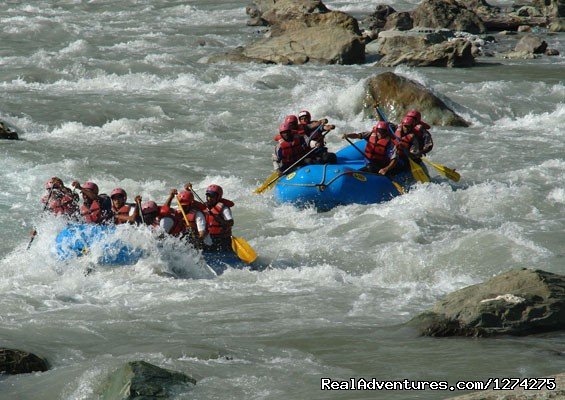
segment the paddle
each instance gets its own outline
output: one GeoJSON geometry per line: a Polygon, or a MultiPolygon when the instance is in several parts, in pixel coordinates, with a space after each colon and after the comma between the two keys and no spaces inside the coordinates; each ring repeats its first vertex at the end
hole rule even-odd
{"type": "Polygon", "coordinates": [[[135,199],[139,214],[141,220],[143,225],[145,225],[145,221],[142,210],[141,202],[138,198],[135,199]]]}
{"type": "MultiPolygon", "coordinates": [[[[32,233],[31,231],[31,237],[29,242],[26,248],[26,251],[29,250],[37,234],[37,230],[36,229],[33,229],[32,233]]],[[[49,193],[42,211],[43,214],[48,207],[49,203],[49,202],[53,192],[53,188],[50,188],[49,193]]]]}
{"type": "MultiPolygon", "coordinates": [[[[404,194],[405,192],[402,186],[395,181],[393,179],[386,175],[383,175],[386,177],[390,179],[393,184],[400,194],[404,194]]],[[[370,161],[362,151],[351,141],[345,135],[345,140],[351,144],[360,154],[362,154],[365,159],[370,162],[370,161]]]]}
{"type": "MultiPolygon", "coordinates": [[[[417,163],[412,159],[408,150],[402,149],[409,162],[410,170],[414,178],[419,182],[425,183],[426,182],[431,182],[428,176],[418,163],[417,163]]],[[[394,133],[390,124],[388,124],[389,132],[394,144],[397,145],[398,143],[397,138],[394,133]]],[[[388,122],[387,118],[377,105],[375,109],[381,120],[388,122]]]]}
{"type": "MultiPolygon", "coordinates": [[[[312,149],[303,156],[284,171],[279,175],[278,171],[274,171],[261,186],[255,189],[254,193],[259,194],[263,192],[268,189],[271,189],[276,182],[287,173],[315,151],[319,149],[318,147],[315,147],[312,149]]],[[[322,139],[328,133],[331,131],[327,131],[322,134],[322,139]]],[[[320,130],[320,127],[316,128],[320,130]]],[[[316,131],[311,134],[313,135],[316,131]]]]}
{"type": "Polygon", "coordinates": [[[443,165],[433,162],[430,160],[422,156],[422,160],[433,167],[442,175],[453,181],[458,182],[461,178],[460,174],[453,169],[447,167],[443,165]]]}
{"type": "MultiPolygon", "coordinates": [[[[254,262],[257,258],[257,254],[248,242],[244,239],[240,237],[231,236],[231,242],[232,248],[235,254],[245,263],[250,264],[254,262]]],[[[194,195],[202,204],[206,204],[192,188],[190,190],[194,195]]],[[[179,206],[185,218],[185,221],[188,225],[188,221],[185,214],[179,201],[179,206]]],[[[217,220],[216,216],[213,214],[211,215],[217,220]]],[[[211,209],[207,206],[208,210],[211,209]]],[[[177,200],[178,203],[178,197],[177,200]]]]}
{"type": "Polygon", "coordinates": [[[182,205],[181,206],[178,193],[175,197],[178,206],[183,216],[186,226],[190,231],[190,234],[195,242],[196,244],[197,234],[190,226],[190,223],[182,205]]]}

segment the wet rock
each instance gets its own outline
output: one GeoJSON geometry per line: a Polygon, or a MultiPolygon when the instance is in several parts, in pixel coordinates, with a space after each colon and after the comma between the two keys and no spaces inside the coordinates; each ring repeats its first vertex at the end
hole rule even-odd
{"type": "Polygon", "coordinates": [[[361,22],[371,30],[380,29],[384,28],[388,17],[397,12],[394,8],[389,5],[380,4],[376,6],[375,11],[370,15],[361,22]]]}
{"type": "Polygon", "coordinates": [[[0,122],[0,139],[17,140],[19,139],[17,132],[12,128],[10,127],[5,123],[1,121],[0,122]]]}
{"type": "Polygon", "coordinates": [[[356,20],[347,14],[340,12],[330,12],[322,14],[305,14],[283,21],[272,26],[271,36],[222,56],[211,57],[208,62],[230,61],[287,64],[303,64],[307,62],[315,62],[325,64],[353,64],[365,62],[365,45],[356,20]]]}
{"type": "Polygon", "coordinates": [[[246,9],[247,14],[253,19],[259,18],[267,22],[267,24],[272,25],[289,18],[298,15],[314,13],[325,13],[330,11],[320,0],[279,0],[275,1],[271,0],[254,0],[252,5],[248,6],[246,9]]]}
{"type": "Polygon", "coordinates": [[[402,77],[391,72],[387,72],[375,76],[369,79],[367,84],[368,90],[367,104],[373,104],[377,102],[389,117],[392,121],[399,121],[410,109],[418,109],[422,114],[422,119],[431,125],[452,126],[470,126],[467,122],[459,116],[440,99],[429,90],[422,85],[409,79],[402,77]]]}
{"type": "Polygon", "coordinates": [[[548,48],[547,50],[546,48],[545,55],[548,56],[556,56],[560,55],[560,52],[556,49],[548,48]]]}
{"type": "Polygon", "coordinates": [[[543,54],[547,48],[547,43],[539,37],[532,35],[526,35],[518,42],[514,49],[515,52],[526,52],[536,54],[543,54]]]}
{"type": "Polygon", "coordinates": [[[414,318],[409,324],[416,327],[424,336],[483,336],[506,335],[526,335],[565,329],[565,276],[539,270],[523,269],[506,272],[481,284],[470,286],[449,294],[435,305],[433,309],[414,318]]]}
{"type": "Polygon", "coordinates": [[[175,387],[184,386],[184,387],[191,386],[196,384],[196,380],[184,374],[177,372],[164,369],[143,361],[133,361],[125,364],[113,373],[109,379],[101,396],[102,400],[117,400],[168,399],[173,397],[175,387]]]}
{"type": "Polygon", "coordinates": [[[404,31],[409,30],[413,28],[413,21],[411,16],[409,12],[398,12],[392,14],[388,17],[384,26],[384,30],[390,30],[395,29],[400,31],[404,31]]]}
{"type": "Polygon", "coordinates": [[[480,17],[475,12],[470,10],[463,6],[455,0],[423,0],[412,13],[412,17],[414,26],[437,28],[442,28],[473,33],[484,33],[486,29],[480,17]]]}
{"type": "Polygon", "coordinates": [[[525,25],[521,25],[517,27],[517,32],[523,33],[527,33],[532,31],[532,30],[531,26],[525,25]]]}
{"type": "Polygon", "coordinates": [[[547,29],[551,32],[565,32],[565,18],[556,18],[551,21],[547,29]]]}
{"type": "Polygon", "coordinates": [[[547,16],[553,18],[565,18],[565,0],[534,0],[532,4],[542,12],[544,16],[547,16]]]}
{"type": "Polygon", "coordinates": [[[472,45],[469,41],[462,39],[447,41],[452,32],[446,31],[423,31],[415,29],[410,31],[385,31],[380,33],[377,41],[369,46],[368,52],[374,51],[383,56],[378,62],[379,66],[393,67],[402,64],[424,67],[428,66],[443,67],[469,67],[474,65],[474,57],[472,53],[472,45]]]}
{"type": "Polygon", "coordinates": [[[19,374],[35,372],[43,372],[48,370],[49,366],[46,360],[34,354],[19,350],[0,348],[0,374],[19,374]]]}

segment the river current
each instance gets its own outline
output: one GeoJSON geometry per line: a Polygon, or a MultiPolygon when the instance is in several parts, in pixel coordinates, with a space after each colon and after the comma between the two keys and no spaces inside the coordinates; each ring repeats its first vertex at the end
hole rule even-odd
{"type": "MultiPolygon", "coordinates": [[[[481,65],[470,69],[397,68],[391,70],[429,87],[472,124],[469,128],[433,127],[435,147],[430,159],[458,170],[464,178],[455,185],[438,178],[384,204],[341,206],[324,213],[275,203],[270,193],[255,196],[252,192],[271,172],[272,137],[284,116],[307,107],[315,117],[327,117],[338,129],[327,136],[331,151],[343,147],[342,133],[369,129],[373,122],[362,110],[366,79],[387,70],[373,65],[303,65],[205,64],[205,58],[261,38],[260,29],[246,26],[245,1],[200,0],[196,1],[67,1],[39,2],[7,1],[0,3],[0,118],[22,130],[21,141],[0,141],[0,346],[30,351],[47,358],[53,368],[45,373],[0,377],[0,399],[96,399],[104,379],[123,362],[140,359],[194,376],[199,382],[190,393],[178,393],[178,399],[441,399],[457,393],[442,391],[336,392],[320,391],[321,378],[344,379],[355,377],[383,380],[485,380],[491,377],[537,377],[565,371],[565,333],[525,337],[433,339],[420,337],[402,324],[431,306],[445,294],[512,269],[527,267],[565,274],[565,60],[563,56],[524,61],[481,58],[481,65]],[[256,250],[266,271],[232,270],[214,278],[196,252],[167,242],[153,243],[146,232],[132,228],[119,234],[151,255],[130,268],[99,268],[85,276],[85,268],[94,266],[92,256],[62,263],[52,254],[53,238],[65,222],[42,214],[39,199],[50,176],[96,182],[105,193],[122,186],[130,195],[163,202],[170,189],[190,181],[201,195],[208,184],[217,183],[234,203],[235,234],[246,239],[256,250]],[[40,232],[28,252],[26,248],[33,226],[40,232]]],[[[363,0],[326,1],[327,6],[361,17],[373,11],[375,2],[363,0]]],[[[561,33],[547,38],[549,45],[565,55],[565,37],[561,33]]],[[[397,7],[411,9],[414,4],[404,2],[397,7]]]]}

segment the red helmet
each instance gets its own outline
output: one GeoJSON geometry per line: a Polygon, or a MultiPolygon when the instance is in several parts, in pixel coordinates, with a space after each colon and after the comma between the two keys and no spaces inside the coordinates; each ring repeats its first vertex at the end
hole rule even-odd
{"type": "Polygon", "coordinates": [[[45,189],[60,189],[63,185],[62,181],[60,178],[56,177],[52,177],[44,184],[45,189]]]}
{"type": "Polygon", "coordinates": [[[421,114],[419,111],[415,110],[410,110],[406,115],[406,117],[410,117],[414,119],[417,123],[421,121],[421,114]]]}
{"type": "Polygon", "coordinates": [[[383,129],[387,131],[388,131],[388,124],[384,121],[378,121],[376,125],[373,127],[372,132],[375,133],[379,130],[383,129]]]}
{"type": "Polygon", "coordinates": [[[206,192],[207,196],[209,194],[213,194],[218,196],[218,198],[221,198],[223,194],[223,189],[218,185],[212,184],[207,187],[206,192]]]}
{"type": "Polygon", "coordinates": [[[142,204],[142,214],[148,214],[155,213],[159,211],[159,207],[157,205],[154,201],[147,201],[142,204]]]}
{"type": "Polygon", "coordinates": [[[190,205],[194,202],[194,197],[193,193],[189,191],[184,190],[178,193],[178,199],[181,205],[190,205]]]}
{"type": "Polygon", "coordinates": [[[125,199],[123,200],[127,199],[127,194],[124,189],[120,188],[115,188],[111,193],[110,197],[112,198],[117,195],[120,196],[121,196],[125,199]]]}
{"type": "Polygon", "coordinates": [[[410,126],[412,127],[416,125],[416,121],[413,117],[407,116],[402,119],[401,124],[405,126],[410,126]]]}
{"type": "Polygon", "coordinates": [[[98,185],[92,182],[88,181],[82,185],[82,188],[90,190],[95,194],[98,195],[99,191],[98,185]]]}
{"type": "Polygon", "coordinates": [[[298,118],[294,115],[287,115],[284,120],[284,123],[293,124],[298,124],[298,118]]]}
{"type": "Polygon", "coordinates": [[[287,131],[291,131],[291,125],[287,122],[283,122],[279,127],[279,133],[285,132],[287,131]]]}
{"type": "Polygon", "coordinates": [[[308,122],[312,121],[311,120],[311,115],[309,111],[305,110],[301,110],[298,115],[298,119],[303,118],[301,117],[306,117],[308,122]]]}

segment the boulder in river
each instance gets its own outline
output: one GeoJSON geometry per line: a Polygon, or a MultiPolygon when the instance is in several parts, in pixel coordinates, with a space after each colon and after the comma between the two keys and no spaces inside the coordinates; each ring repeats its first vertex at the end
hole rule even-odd
{"type": "Polygon", "coordinates": [[[422,85],[407,78],[397,75],[392,72],[387,72],[375,76],[369,79],[367,84],[368,88],[368,103],[372,104],[376,102],[382,107],[388,117],[393,121],[399,121],[410,109],[416,109],[420,111],[422,115],[422,119],[430,125],[453,126],[470,126],[467,122],[450,108],[440,99],[429,90],[422,85]]]}
{"type": "Polygon", "coordinates": [[[470,286],[449,294],[434,305],[433,309],[412,319],[408,324],[416,327],[423,336],[478,336],[482,337],[500,335],[526,335],[565,329],[565,276],[544,271],[524,268],[507,272],[493,278],[484,283],[470,286]]]}
{"type": "Polygon", "coordinates": [[[34,354],[24,351],[4,348],[0,348],[0,374],[18,374],[36,372],[43,372],[48,370],[49,366],[46,360],[34,354]]]}
{"type": "Polygon", "coordinates": [[[196,385],[196,380],[184,374],[177,372],[164,369],[143,361],[133,361],[125,364],[111,375],[102,394],[102,400],[121,400],[166,399],[171,398],[174,394],[175,387],[191,385],[196,385]]]}
{"type": "Polygon", "coordinates": [[[5,123],[1,121],[0,122],[0,139],[17,140],[19,139],[17,132],[11,128],[5,123]]]}
{"type": "Polygon", "coordinates": [[[412,17],[414,26],[436,28],[443,28],[477,34],[484,33],[486,29],[481,19],[474,11],[470,10],[455,0],[423,0],[412,13],[412,17]]]}

